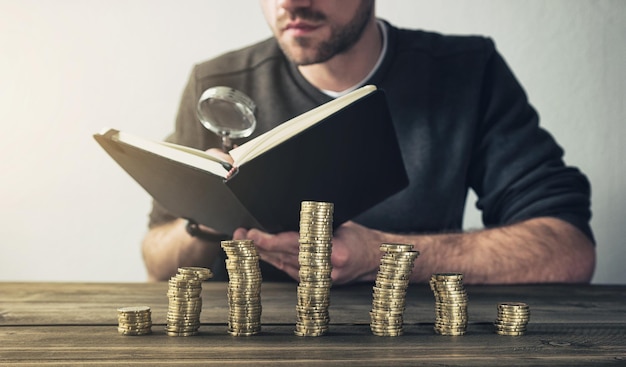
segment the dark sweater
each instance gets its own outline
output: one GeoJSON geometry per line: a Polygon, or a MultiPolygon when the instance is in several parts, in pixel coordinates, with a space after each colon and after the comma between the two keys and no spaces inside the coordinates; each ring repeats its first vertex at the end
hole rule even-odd
{"type": "MultiPolygon", "coordinates": [[[[542,216],[556,217],[571,223],[593,239],[590,227],[590,186],[585,176],[575,168],[565,166],[562,158],[563,152],[548,132],[539,127],[537,113],[528,102],[523,90],[490,39],[473,36],[449,36],[414,30],[398,29],[388,24],[388,49],[381,66],[366,84],[373,84],[386,92],[410,181],[406,189],[356,218],[356,222],[371,228],[398,233],[460,231],[468,187],[475,191],[479,199],[476,205],[481,210],[485,227],[502,225],[542,216]]],[[[306,81],[286,58],[273,38],[195,66],[183,95],[175,131],[167,140],[202,149],[219,146],[219,139],[201,125],[195,115],[195,105],[201,93],[211,86],[224,85],[243,91],[257,103],[257,128],[252,137],[331,99],[306,81]]],[[[174,219],[156,204],[150,217],[150,226],[174,219]]]]}

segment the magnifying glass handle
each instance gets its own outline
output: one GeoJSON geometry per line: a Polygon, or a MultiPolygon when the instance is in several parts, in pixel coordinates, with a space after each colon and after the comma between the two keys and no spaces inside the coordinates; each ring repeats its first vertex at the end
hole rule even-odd
{"type": "Polygon", "coordinates": [[[230,140],[229,136],[222,136],[222,150],[227,153],[233,148],[233,145],[231,139],[230,140]]]}

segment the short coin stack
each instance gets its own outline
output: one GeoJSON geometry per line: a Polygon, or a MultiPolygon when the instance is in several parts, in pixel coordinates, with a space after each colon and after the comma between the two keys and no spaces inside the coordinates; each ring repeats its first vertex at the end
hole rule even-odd
{"type": "Polygon", "coordinates": [[[467,308],[468,298],[463,283],[463,275],[459,273],[439,273],[431,275],[430,286],[435,295],[436,320],[434,329],[437,334],[446,335],[464,335],[466,332],[468,319],[467,308]]]}
{"type": "Polygon", "coordinates": [[[170,278],[167,295],[169,299],[169,303],[167,317],[167,323],[165,329],[168,336],[190,336],[197,335],[200,324],[200,315],[202,307],[201,291],[203,281],[212,277],[213,275],[209,268],[198,267],[180,267],[176,275],[170,278]]]}
{"type": "Polygon", "coordinates": [[[117,309],[118,317],[118,332],[123,335],[146,335],[152,333],[151,328],[152,324],[151,319],[151,311],[149,306],[131,306],[129,307],[122,307],[117,309]]]}
{"type": "Polygon", "coordinates": [[[419,256],[419,252],[413,250],[413,245],[407,244],[397,244],[383,243],[380,248],[384,253],[380,261],[380,265],[373,291],[372,309],[370,313],[371,320],[370,327],[373,334],[379,336],[398,336],[403,334],[403,314],[405,309],[406,293],[415,259],[419,256]]]}
{"type": "Polygon", "coordinates": [[[308,201],[303,201],[301,205],[300,217],[299,260],[299,284],[297,290],[297,318],[295,334],[299,336],[320,336],[325,334],[328,330],[330,320],[328,309],[330,302],[331,275],[332,267],[331,263],[332,241],[333,234],[332,229],[334,205],[332,203],[308,201]]]}
{"type": "Polygon", "coordinates": [[[262,278],[260,269],[258,252],[252,240],[232,240],[220,242],[222,247],[227,255],[226,266],[229,276],[228,294],[229,310],[228,333],[233,336],[249,336],[257,334],[261,331],[261,315],[262,311],[261,300],[261,288],[262,278]]]}
{"type": "Polygon", "coordinates": [[[497,305],[498,313],[496,321],[494,322],[496,333],[500,335],[518,336],[524,334],[526,330],[527,324],[530,318],[530,310],[528,305],[524,303],[514,302],[508,302],[506,303],[500,303],[497,305]]]}

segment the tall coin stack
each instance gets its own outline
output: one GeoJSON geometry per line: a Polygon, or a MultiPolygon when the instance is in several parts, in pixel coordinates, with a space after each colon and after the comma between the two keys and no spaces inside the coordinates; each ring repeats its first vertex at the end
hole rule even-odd
{"type": "Polygon", "coordinates": [[[419,256],[419,252],[413,250],[413,245],[407,244],[395,244],[383,243],[380,248],[384,253],[380,261],[380,265],[373,291],[372,309],[370,313],[371,320],[370,327],[373,334],[379,336],[398,336],[403,334],[403,315],[405,308],[406,292],[409,282],[415,259],[419,256]]]}
{"type": "Polygon", "coordinates": [[[440,273],[431,275],[430,286],[435,295],[436,319],[434,329],[437,334],[446,335],[463,335],[466,333],[468,320],[467,307],[468,298],[463,283],[463,274],[457,273],[440,273]]]}
{"type": "Polygon", "coordinates": [[[234,336],[250,336],[261,332],[261,315],[262,311],[261,300],[261,288],[262,278],[260,269],[258,252],[252,240],[232,240],[220,242],[222,247],[227,255],[226,266],[229,277],[228,294],[229,310],[228,333],[234,336]]]}
{"type": "Polygon", "coordinates": [[[118,333],[125,335],[146,335],[151,333],[151,328],[152,324],[151,319],[151,311],[149,306],[131,306],[129,307],[122,307],[117,309],[118,317],[118,333]]]}
{"type": "Polygon", "coordinates": [[[200,295],[203,281],[212,277],[213,275],[209,268],[198,267],[180,267],[176,275],[170,278],[168,285],[168,290],[167,295],[169,299],[167,318],[167,323],[165,329],[168,336],[190,336],[197,335],[200,324],[200,315],[202,307],[202,300],[200,295]]]}
{"type": "Polygon", "coordinates": [[[500,335],[519,336],[525,333],[530,316],[530,310],[528,304],[516,302],[515,303],[509,302],[507,303],[500,303],[497,305],[498,311],[497,320],[493,323],[496,329],[496,333],[500,335]]]}
{"type": "Polygon", "coordinates": [[[297,318],[295,334],[299,336],[322,336],[328,331],[330,319],[328,309],[330,303],[331,273],[332,269],[331,260],[333,230],[333,213],[334,207],[333,203],[304,201],[301,204],[300,218],[299,259],[299,284],[297,290],[297,318]]]}

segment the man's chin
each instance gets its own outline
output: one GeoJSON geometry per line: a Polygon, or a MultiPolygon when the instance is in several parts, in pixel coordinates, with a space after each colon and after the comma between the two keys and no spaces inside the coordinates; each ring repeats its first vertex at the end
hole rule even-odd
{"type": "Polygon", "coordinates": [[[317,48],[317,44],[308,38],[301,37],[299,38],[292,38],[288,40],[280,42],[280,46],[283,52],[290,61],[298,66],[309,65],[319,63],[319,53],[317,48]]]}
{"type": "Polygon", "coordinates": [[[294,64],[298,66],[305,66],[323,63],[329,60],[333,56],[327,57],[321,53],[320,53],[318,49],[305,48],[301,47],[290,47],[287,49],[282,46],[283,52],[290,61],[294,64]]]}
{"type": "Polygon", "coordinates": [[[304,66],[319,63],[317,60],[316,55],[311,55],[308,53],[289,50],[289,52],[284,52],[289,60],[293,63],[298,66],[304,66]]]}

